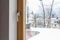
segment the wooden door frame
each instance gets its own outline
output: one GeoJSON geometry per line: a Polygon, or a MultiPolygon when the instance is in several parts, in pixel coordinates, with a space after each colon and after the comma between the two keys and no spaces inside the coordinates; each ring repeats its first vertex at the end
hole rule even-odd
{"type": "Polygon", "coordinates": [[[21,14],[20,12],[21,15],[18,17],[17,30],[17,40],[25,40],[24,35],[25,37],[25,30],[24,32],[25,28],[25,23],[24,25],[25,21],[25,17],[24,19],[25,13],[25,5],[24,7],[25,3],[25,0],[17,0],[17,7],[18,5],[17,9],[18,13],[20,10],[21,14]]]}
{"type": "Polygon", "coordinates": [[[25,17],[25,13],[26,13],[25,10],[26,10],[25,7],[26,6],[26,0],[17,0],[17,2],[18,3],[17,6],[18,6],[17,9],[19,11],[21,12],[21,15],[18,17],[18,23],[17,23],[18,25],[17,25],[18,27],[17,27],[17,40],[25,40],[25,22],[26,20],[25,19],[26,17],[25,17]],[[20,2],[22,2],[20,3],[20,2]],[[21,22],[21,21],[23,21],[21,22]],[[19,22],[20,21],[20,22],[19,22]],[[23,23],[22,23],[23,22],[23,23]],[[22,32],[23,31],[23,32],[22,32]]]}
{"type": "Polygon", "coordinates": [[[25,26],[26,22],[26,0],[23,0],[23,40],[27,39],[26,38],[26,30],[25,28],[26,24],[25,26]]]}

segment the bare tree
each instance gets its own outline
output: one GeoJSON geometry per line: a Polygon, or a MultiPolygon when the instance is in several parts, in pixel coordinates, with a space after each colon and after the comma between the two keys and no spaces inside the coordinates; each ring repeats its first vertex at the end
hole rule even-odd
{"type": "Polygon", "coordinates": [[[51,5],[51,9],[49,15],[50,15],[48,21],[48,27],[51,28],[51,17],[53,8],[54,0],[53,0],[51,5]]]}
{"type": "Polygon", "coordinates": [[[39,14],[35,14],[34,15],[33,10],[31,14],[33,15],[34,26],[37,27],[37,18],[39,18],[39,14]]]}
{"type": "Polygon", "coordinates": [[[43,13],[44,19],[44,28],[45,26],[45,12],[43,2],[44,1],[40,0],[41,1],[42,9],[43,7],[43,12],[44,14],[43,13]]]}
{"type": "Polygon", "coordinates": [[[26,28],[29,29],[30,29],[29,17],[29,7],[27,5],[27,21],[26,28]]]}
{"type": "Polygon", "coordinates": [[[34,14],[34,19],[35,27],[37,27],[36,22],[36,14],[34,14]]]}
{"type": "Polygon", "coordinates": [[[33,13],[33,10],[31,14],[33,15],[34,26],[37,27],[36,24],[36,14],[33,13]]]}
{"type": "Polygon", "coordinates": [[[29,7],[27,5],[27,24],[29,21],[29,7]]]}

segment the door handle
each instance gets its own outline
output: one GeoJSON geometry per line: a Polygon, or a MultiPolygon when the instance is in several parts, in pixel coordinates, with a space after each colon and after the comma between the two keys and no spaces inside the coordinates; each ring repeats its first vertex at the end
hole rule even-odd
{"type": "Polygon", "coordinates": [[[18,17],[21,16],[21,12],[19,10],[17,13],[17,23],[18,21],[18,17]]]}

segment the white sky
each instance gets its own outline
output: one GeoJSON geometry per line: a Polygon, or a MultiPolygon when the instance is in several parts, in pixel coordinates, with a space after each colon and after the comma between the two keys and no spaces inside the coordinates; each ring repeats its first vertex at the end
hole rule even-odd
{"type": "MultiPolygon", "coordinates": [[[[39,11],[40,10],[39,7],[40,6],[42,6],[40,1],[38,0],[27,0],[27,4],[31,10],[35,13],[39,11]]],[[[60,4],[58,4],[56,3],[60,3],[60,0],[54,0],[54,7],[53,5],[54,9],[55,11],[55,9],[60,7],[60,4]]],[[[46,5],[51,5],[52,1],[53,0],[43,0],[43,4],[46,5]]],[[[43,7],[41,7],[41,8],[42,8],[43,7]]]]}

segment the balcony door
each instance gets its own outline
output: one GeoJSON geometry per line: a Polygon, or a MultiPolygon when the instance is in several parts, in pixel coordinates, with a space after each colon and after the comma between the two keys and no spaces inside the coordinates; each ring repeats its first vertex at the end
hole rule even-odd
{"type": "MultiPolygon", "coordinates": [[[[19,16],[18,25],[18,40],[34,40],[36,39],[37,40],[38,37],[38,39],[38,40],[39,40],[41,40],[39,38],[42,36],[38,36],[40,35],[40,30],[43,28],[60,28],[59,23],[60,25],[60,9],[58,8],[60,8],[59,4],[60,6],[60,1],[58,0],[18,0],[18,11],[22,12],[21,13],[21,16],[19,16]],[[25,39],[23,39],[23,38],[24,38],[25,39]]],[[[44,38],[43,37],[43,39],[44,39],[44,38]]]]}

